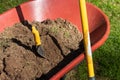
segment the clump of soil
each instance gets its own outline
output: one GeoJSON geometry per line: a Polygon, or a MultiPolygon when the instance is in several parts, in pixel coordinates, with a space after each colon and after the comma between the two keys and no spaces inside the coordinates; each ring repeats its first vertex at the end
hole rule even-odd
{"type": "Polygon", "coordinates": [[[51,68],[52,69],[60,63],[67,55],[72,53],[72,51],[79,49],[79,46],[82,39],[82,35],[78,30],[75,25],[65,20],[59,18],[55,20],[50,20],[48,19],[42,22],[38,22],[34,21],[30,24],[33,24],[38,27],[37,28],[40,33],[41,41],[42,41],[42,45],[41,45],[43,49],[45,54],[45,58],[43,58],[37,55],[34,49],[35,42],[34,41],[34,37],[28,27],[23,25],[22,23],[18,23],[14,25],[15,26],[5,29],[5,31],[4,32],[0,34],[0,79],[3,80],[34,80],[40,77],[41,75],[50,73],[51,68]]]}

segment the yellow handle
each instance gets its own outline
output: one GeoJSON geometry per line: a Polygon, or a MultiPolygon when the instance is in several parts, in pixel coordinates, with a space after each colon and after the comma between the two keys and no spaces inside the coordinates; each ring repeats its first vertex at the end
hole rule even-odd
{"type": "Polygon", "coordinates": [[[89,32],[88,23],[87,12],[86,8],[86,4],[85,0],[79,0],[80,8],[81,15],[82,25],[83,32],[84,42],[85,51],[87,63],[88,65],[88,72],[89,78],[92,78],[89,80],[95,80],[95,78],[93,77],[95,77],[93,64],[92,55],[91,46],[89,32]]]}
{"type": "Polygon", "coordinates": [[[41,45],[40,35],[38,31],[35,27],[35,26],[32,25],[32,32],[34,36],[35,44],[38,45],[36,46],[41,45]]]}

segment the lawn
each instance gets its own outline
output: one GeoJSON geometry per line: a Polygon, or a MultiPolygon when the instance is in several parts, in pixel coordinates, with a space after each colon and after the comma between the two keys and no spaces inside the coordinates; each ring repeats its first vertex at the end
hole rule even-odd
{"type": "MultiPolygon", "coordinates": [[[[104,12],[109,18],[111,26],[110,35],[108,39],[104,45],[95,51],[93,55],[95,70],[96,75],[97,79],[98,80],[120,80],[120,53],[119,55],[120,51],[120,29],[119,25],[120,21],[120,9],[119,11],[120,6],[119,3],[120,5],[120,0],[87,0],[87,1],[92,3],[100,8],[100,9],[104,11],[104,12]]],[[[80,64],[82,65],[79,65],[79,70],[77,75],[79,75],[79,78],[82,80],[87,80],[87,76],[86,72],[87,72],[86,68],[86,64],[85,61],[80,64]]]]}
{"type": "Polygon", "coordinates": [[[20,4],[26,1],[29,1],[27,0],[0,0],[0,14],[9,9],[15,7],[20,4]]]}
{"type": "MultiPolygon", "coordinates": [[[[111,31],[110,35],[108,39],[103,46],[102,46],[94,52],[93,56],[94,60],[95,72],[97,80],[119,80],[120,78],[120,64],[119,66],[120,58],[120,32],[119,34],[120,30],[119,24],[120,22],[120,9],[119,11],[120,5],[120,0],[87,0],[87,1],[92,3],[97,6],[102,10],[105,12],[105,13],[109,18],[111,26],[111,30],[109,31],[111,31]]],[[[24,2],[29,0],[0,0],[0,13],[2,13],[7,10],[18,5],[19,4],[23,3],[24,2]]],[[[86,62],[84,61],[79,65],[78,69],[77,78],[78,76],[80,80],[87,80],[87,73],[86,62]]]]}

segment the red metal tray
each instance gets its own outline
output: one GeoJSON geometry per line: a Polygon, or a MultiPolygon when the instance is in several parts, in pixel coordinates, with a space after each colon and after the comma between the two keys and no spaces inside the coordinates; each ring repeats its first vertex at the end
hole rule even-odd
{"type": "MultiPolygon", "coordinates": [[[[5,28],[21,21],[25,20],[34,21],[32,20],[38,21],[42,21],[48,18],[53,19],[59,18],[60,17],[69,21],[70,21],[77,26],[80,32],[82,31],[81,26],[80,12],[79,8],[79,4],[78,0],[36,0],[32,1],[29,1],[7,11],[0,15],[0,31],[1,33],[4,29],[5,28]]],[[[107,39],[110,32],[110,26],[108,17],[98,8],[95,6],[89,3],[87,3],[88,16],[89,24],[90,33],[92,46],[92,51],[93,51],[100,47],[106,40],[107,39]]],[[[56,72],[53,72],[56,70],[50,71],[54,73],[51,73],[45,75],[51,80],[58,80],[69,71],[77,65],[84,59],[84,55],[83,52],[73,59],[66,65],[56,72]]],[[[58,65],[57,67],[59,67],[58,65]]]]}

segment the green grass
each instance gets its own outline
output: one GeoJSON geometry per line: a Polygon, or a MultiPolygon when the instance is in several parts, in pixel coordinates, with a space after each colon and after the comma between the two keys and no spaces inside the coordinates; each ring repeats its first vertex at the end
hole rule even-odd
{"type": "MultiPolygon", "coordinates": [[[[110,35],[108,39],[104,45],[100,48],[95,51],[93,55],[94,63],[95,67],[95,71],[97,79],[98,80],[120,80],[120,29],[119,25],[120,21],[120,12],[119,7],[120,9],[120,0],[87,0],[87,1],[92,3],[97,6],[102,10],[104,11],[104,12],[109,18],[111,26],[110,35]]],[[[86,63],[85,61],[80,64],[82,65],[79,65],[79,70],[77,75],[79,75],[79,78],[82,80],[87,80],[87,76],[86,63]]]]}
{"type": "MultiPolygon", "coordinates": [[[[120,0],[87,0],[87,1],[92,3],[97,6],[106,13],[106,16],[107,14],[110,20],[111,28],[111,32],[109,37],[105,44],[100,48],[95,51],[93,55],[95,66],[95,71],[97,79],[98,80],[119,80],[120,78],[120,64],[119,66],[120,60],[120,29],[119,25],[120,21],[120,9],[119,11],[120,5],[120,0]]],[[[0,0],[0,13],[2,13],[7,10],[18,5],[19,4],[23,3],[24,2],[29,0],[0,0]]],[[[77,74],[79,78],[79,79],[83,80],[87,80],[87,73],[86,62],[84,61],[79,65],[78,70],[78,74],[77,74]]]]}
{"type": "Polygon", "coordinates": [[[0,0],[0,14],[4,12],[5,11],[17,6],[22,3],[26,1],[29,1],[27,0],[0,0]]]}

